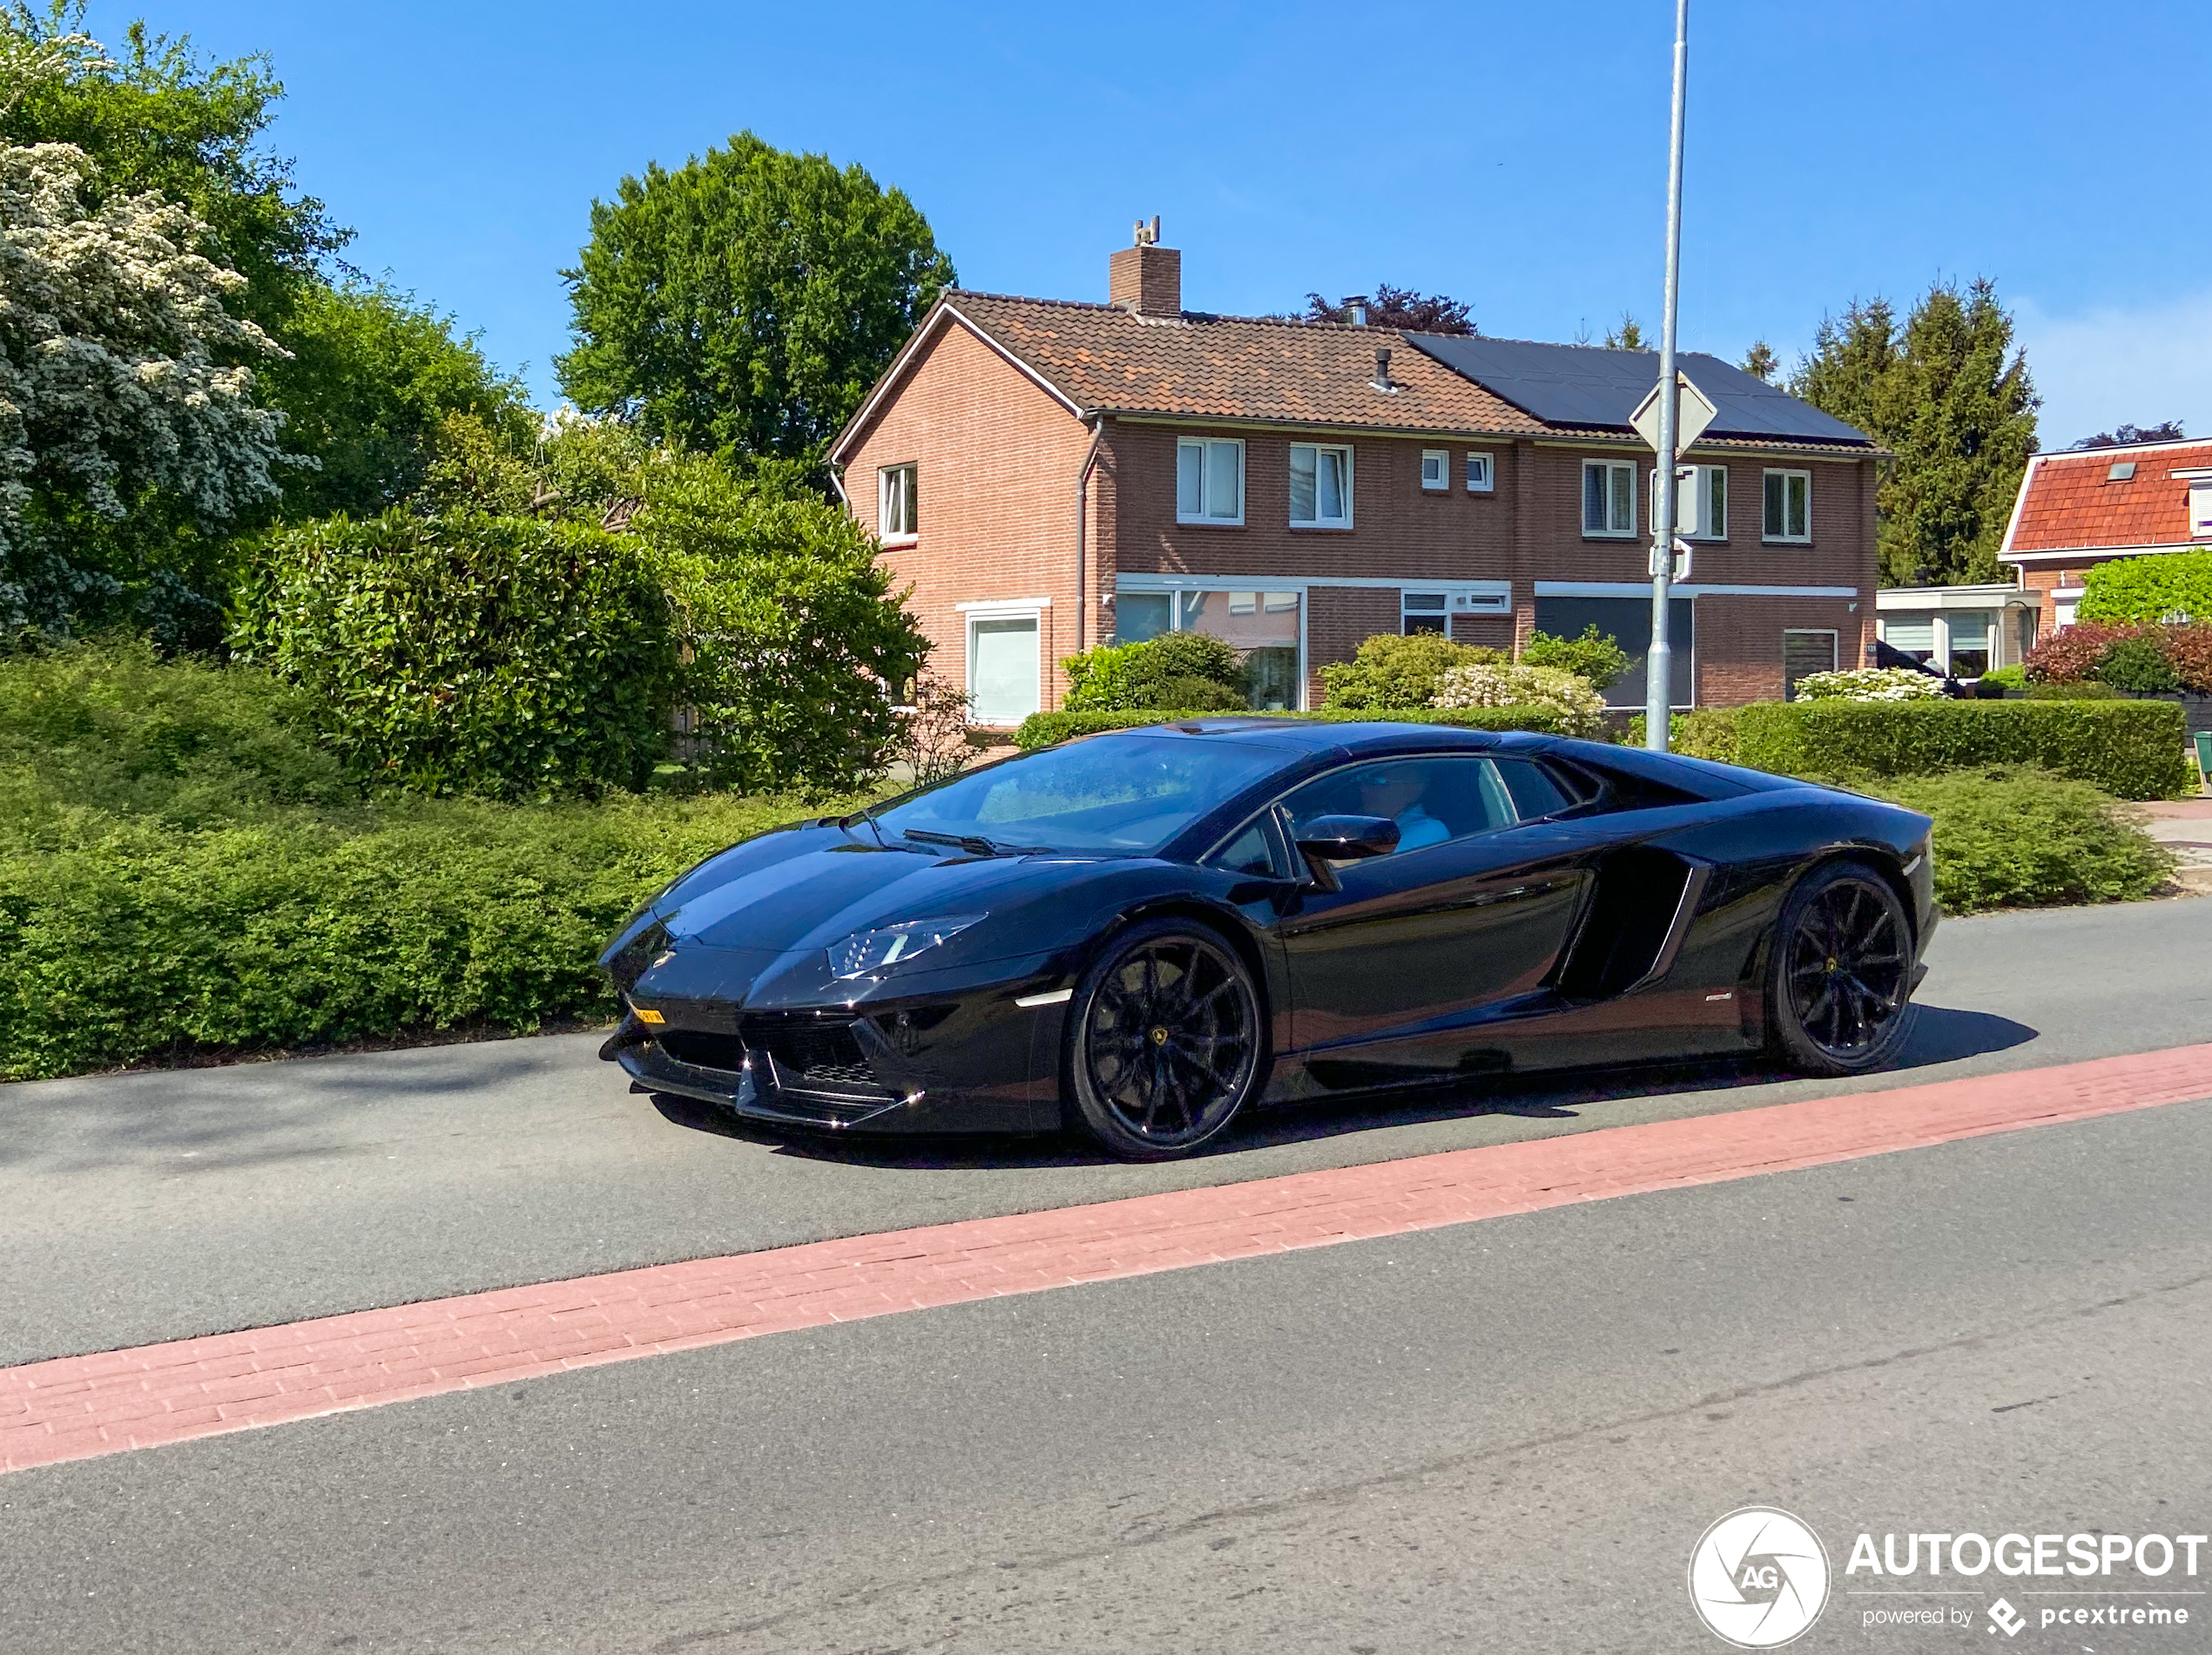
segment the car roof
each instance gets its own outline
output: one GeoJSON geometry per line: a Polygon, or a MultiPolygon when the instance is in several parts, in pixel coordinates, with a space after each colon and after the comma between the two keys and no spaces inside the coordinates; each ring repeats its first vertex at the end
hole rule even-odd
{"type": "Polygon", "coordinates": [[[1406,721],[1333,721],[1271,716],[1242,717],[1226,715],[1129,728],[1104,733],[1109,736],[1182,735],[1233,744],[1287,747],[1312,753],[1339,747],[1352,751],[1411,743],[1443,747],[1495,747],[1549,745],[1552,738],[1520,733],[1498,733],[1406,721]]]}

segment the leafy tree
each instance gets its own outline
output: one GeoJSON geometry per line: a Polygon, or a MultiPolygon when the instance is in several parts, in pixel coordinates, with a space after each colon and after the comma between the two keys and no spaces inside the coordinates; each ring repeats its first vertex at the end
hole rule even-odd
{"type": "Polygon", "coordinates": [[[1608,330],[1603,339],[1603,348],[1629,350],[1644,350],[1651,348],[1645,340],[1640,324],[1633,314],[1624,310],[1619,326],[1608,330]]]}
{"type": "Polygon", "coordinates": [[[655,165],[621,181],[614,200],[593,203],[590,240],[569,272],[577,345],[556,361],[563,392],[582,409],[631,418],[648,436],[679,446],[813,463],[955,273],[920,212],[901,191],[884,188],[857,165],[840,171],[824,156],[783,153],[745,132],[671,172],[655,165]]]}
{"type": "Polygon", "coordinates": [[[2185,436],[2182,421],[2173,420],[2153,426],[2141,428],[2124,422],[2114,432],[2102,432],[2080,440],[2070,446],[2078,449],[2182,441],[2185,436]]]}
{"type": "MultiPolygon", "coordinates": [[[[1368,325],[1424,333],[1472,336],[1480,331],[1473,321],[1469,305],[1441,294],[1423,294],[1414,290],[1379,282],[1366,302],[1368,325]]],[[[1349,323],[1354,319],[1351,304],[1331,304],[1319,293],[1308,293],[1306,310],[1296,319],[1314,322],[1349,323]]]]}
{"type": "Polygon", "coordinates": [[[284,332],[291,359],[273,363],[263,375],[264,397],[287,414],[285,447],[313,462],[289,469],[280,515],[293,520],[338,512],[372,517],[423,487],[448,417],[472,418],[487,438],[527,453],[537,425],[521,383],[493,368],[472,336],[455,337],[451,320],[381,285],[308,286],[298,295],[284,332]]]}
{"type": "Polygon", "coordinates": [[[1772,382],[1779,368],[1779,359],[1770,345],[1763,338],[1754,341],[1746,353],[1740,365],[1743,371],[1764,382],[1772,382]]]}
{"type": "Polygon", "coordinates": [[[1900,329],[1886,300],[1854,303],[1839,321],[1824,317],[1811,353],[1801,361],[1790,385],[1793,393],[1874,436],[1897,456],[1878,493],[1881,578],[1891,584],[1972,583],[1999,578],[1996,554],[2028,456],[2035,450],[2037,397],[2008,314],[1987,278],[1979,278],[1965,288],[1939,281],[1917,302],[1900,329]]]}
{"type": "Polygon", "coordinates": [[[159,592],[154,575],[179,580],[174,569],[147,567],[144,545],[114,531],[136,514],[180,530],[216,530],[277,491],[278,416],[253,404],[253,372],[236,362],[279,354],[262,330],[227,311],[245,280],[193,251],[200,226],[187,212],[149,191],[87,208],[79,192],[95,170],[83,152],[64,144],[0,147],[0,625],[59,632],[159,592]]]}
{"type": "Polygon", "coordinates": [[[1460,644],[1437,633],[1423,632],[1406,635],[1378,634],[1360,643],[1352,661],[1330,664],[1320,668],[1326,706],[1390,709],[1429,706],[1444,672],[1459,666],[1501,664],[1507,659],[1503,652],[1488,646],[1460,644]]]}

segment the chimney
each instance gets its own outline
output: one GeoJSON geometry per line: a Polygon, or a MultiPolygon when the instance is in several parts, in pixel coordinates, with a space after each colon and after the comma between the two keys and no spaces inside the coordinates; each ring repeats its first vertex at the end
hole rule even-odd
{"type": "Polygon", "coordinates": [[[1136,224],[1132,247],[1116,251],[1109,259],[1109,302],[1143,316],[1177,316],[1181,314],[1180,251],[1158,246],[1159,220],[1156,215],[1148,225],[1141,220],[1136,224]]]}
{"type": "Polygon", "coordinates": [[[1374,388],[1386,392],[1393,392],[1398,388],[1392,381],[1390,372],[1392,352],[1388,348],[1377,348],[1374,353],[1375,374],[1372,384],[1374,388]]]}
{"type": "Polygon", "coordinates": [[[1348,312],[1351,326],[1364,327],[1368,324],[1368,301],[1364,294],[1345,295],[1341,301],[1341,307],[1348,312]]]}

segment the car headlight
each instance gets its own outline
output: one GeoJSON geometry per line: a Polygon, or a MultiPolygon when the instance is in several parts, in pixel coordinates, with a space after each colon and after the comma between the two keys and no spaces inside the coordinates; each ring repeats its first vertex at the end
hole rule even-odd
{"type": "Polygon", "coordinates": [[[840,979],[875,973],[904,962],[945,942],[986,917],[981,915],[960,915],[905,922],[855,933],[830,946],[827,951],[833,976],[840,979]]]}

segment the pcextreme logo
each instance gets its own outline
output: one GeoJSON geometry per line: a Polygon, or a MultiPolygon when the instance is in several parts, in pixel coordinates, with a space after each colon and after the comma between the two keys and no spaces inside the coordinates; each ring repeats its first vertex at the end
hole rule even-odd
{"type": "Polygon", "coordinates": [[[1730,1512],[1708,1528],[1693,1550],[1689,1574],[1689,1598],[1707,1629],[1739,1649],[1770,1649],[1789,1644],[1811,1627],[1827,1603],[1831,1571],[1825,1550],[1808,1524],[1777,1509],[1753,1506],[1730,1512]]]}

